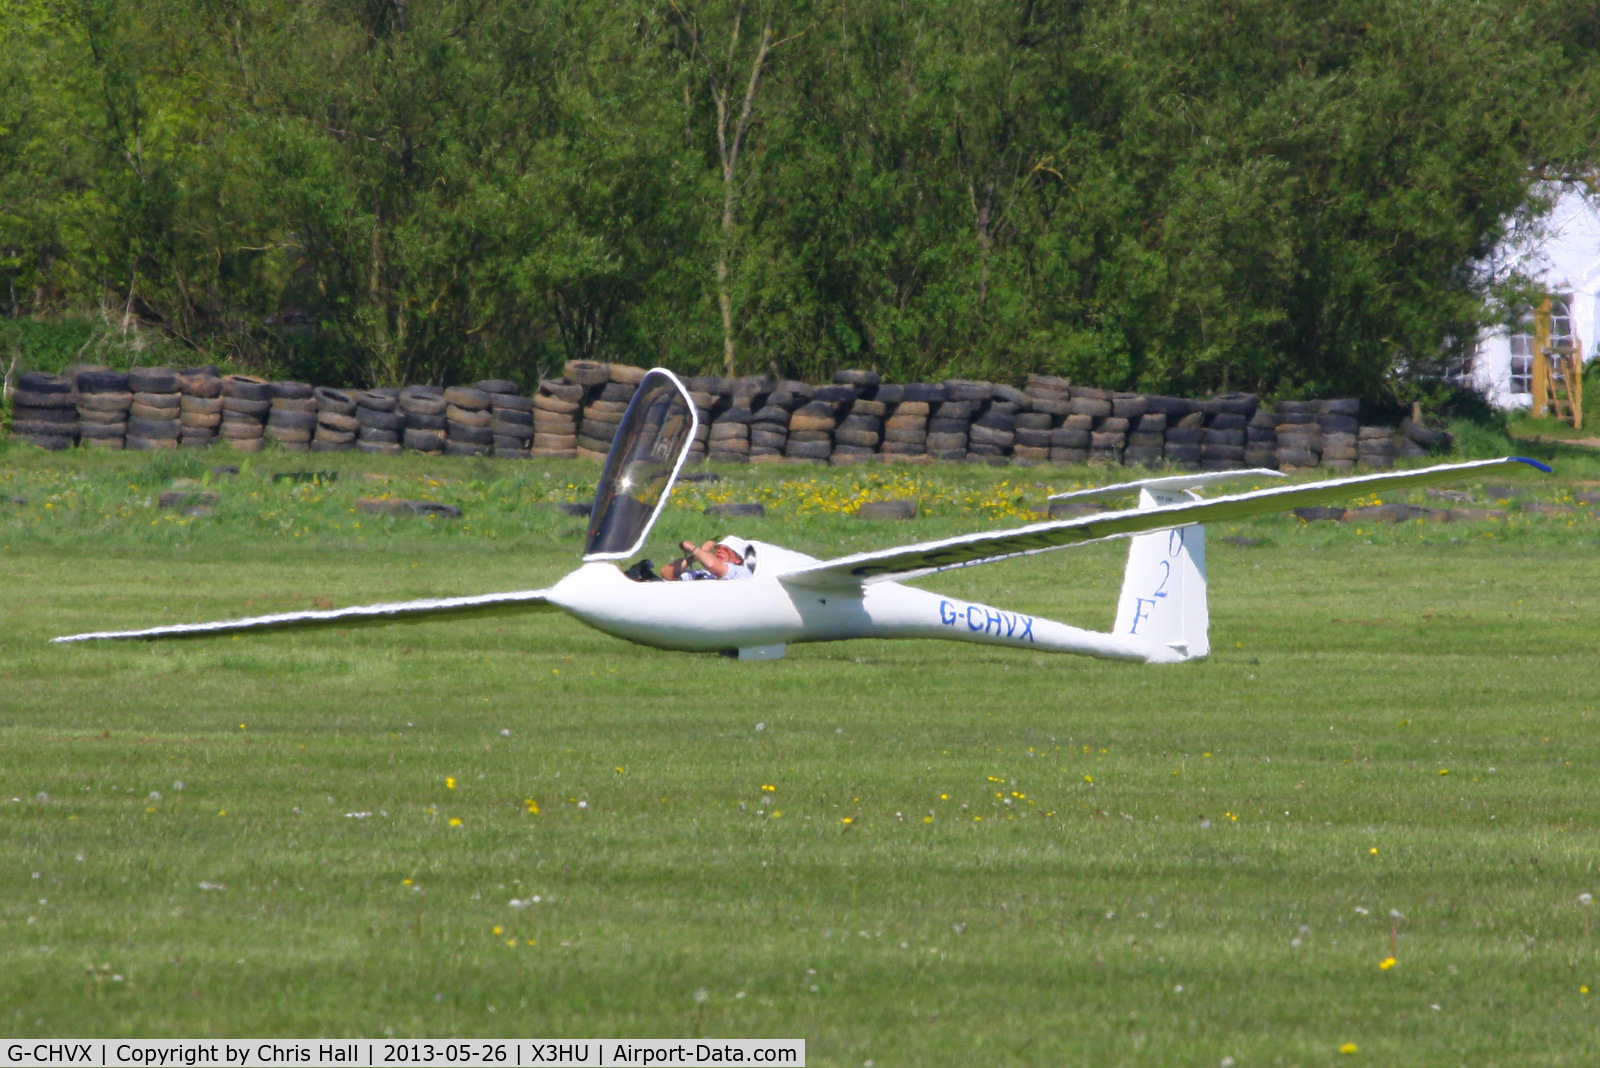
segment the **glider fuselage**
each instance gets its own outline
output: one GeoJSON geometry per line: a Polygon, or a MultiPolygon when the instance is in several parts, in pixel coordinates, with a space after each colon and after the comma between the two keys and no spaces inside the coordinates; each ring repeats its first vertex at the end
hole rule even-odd
{"type": "Polygon", "coordinates": [[[567,575],[549,591],[549,602],[601,632],[657,648],[686,651],[776,650],[765,655],[781,655],[781,647],[791,643],[873,638],[931,638],[1145,661],[1182,660],[1179,652],[1130,637],[1088,631],[1032,615],[1000,609],[887,581],[816,588],[783,583],[778,574],[815,558],[759,542],[757,573],[747,580],[637,583],[608,562],[592,562],[567,575]]]}

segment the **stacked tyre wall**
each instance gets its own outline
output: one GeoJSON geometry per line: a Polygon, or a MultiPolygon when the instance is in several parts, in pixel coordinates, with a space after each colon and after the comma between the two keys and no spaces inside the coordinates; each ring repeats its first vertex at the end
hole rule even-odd
{"type": "MultiPolygon", "coordinates": [[[[1100,463],[1210,470],[1251,467],[1381,469],[1449,444],[1448,436],[1405,420],[1397,427],[1363,424],[1355,399],[1264,402],[1252,394],[1228,394],[1199,399],[1106,391],[1032,374],[1022,388],[988,382],[884,383],[871,371],[844,370],[822,385],[759,376],[686,378],[701,420],[690,458],[735,463],[825,463],[967,461],[1026,465],[1100,463]]],[[[205,448],[219,443],[241,451],[259,451],[268,442],[287,451],[392,453],[603,460],[644,369],[576,360],[527,395],[509,380],[485,380],[468,386],[349,390],[218,373],[215,368],[78,369],[67,375],[23,374],[13,394],[12,434],[47,448],[85,447],[119,449],[205,448]]]]}

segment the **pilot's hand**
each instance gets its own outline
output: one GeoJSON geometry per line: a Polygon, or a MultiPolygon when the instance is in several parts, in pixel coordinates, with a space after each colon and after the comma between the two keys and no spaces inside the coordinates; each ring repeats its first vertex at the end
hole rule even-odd
{"type": "Polygon", "coordinates": [[[693,553],[696,547],[693,543],[687,540],[683,540],[679,544],[680,549],[687,554],[693,553]]]}

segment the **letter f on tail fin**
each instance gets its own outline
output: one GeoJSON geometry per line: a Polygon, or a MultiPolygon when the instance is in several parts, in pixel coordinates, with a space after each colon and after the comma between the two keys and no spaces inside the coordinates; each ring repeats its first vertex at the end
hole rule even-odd
{"type": "MultiPolygon", "coordinates": [[[[1149,642],[1153,649],[1175,652],[1185,659],[1203,657],[1209,654],[1206,564],[1203,525],[1191,525],[1134,536],[1131,542],[1114,628],[1115,635],[1149,642]]],[[[1199,499],[1190,492],[1148,488],[1140,491],[1139,510],[1199,499]]]]}

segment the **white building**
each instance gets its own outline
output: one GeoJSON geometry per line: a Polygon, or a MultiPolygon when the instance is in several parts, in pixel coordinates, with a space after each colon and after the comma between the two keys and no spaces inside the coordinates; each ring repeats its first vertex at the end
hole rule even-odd
{"type": "MultiPolygon", "coordinates": [[[[1551,300],[1551,345],[1573,344],[1586,362],[1600,355],[1600,332],[1596,325],[1600,315],[1600,199],[1570,189],[1563,194],[1534,237],[1508,246],[1497,253],[1498,267],[1514,268],[1541,285],[1551,300]]],[[[1515,331],[1505,328],[1480,337],[1473,359],[1469,380],[1498,408],[1530,407],[1532,382],[1533,318],[1530,312],[1515,331]]]]}

